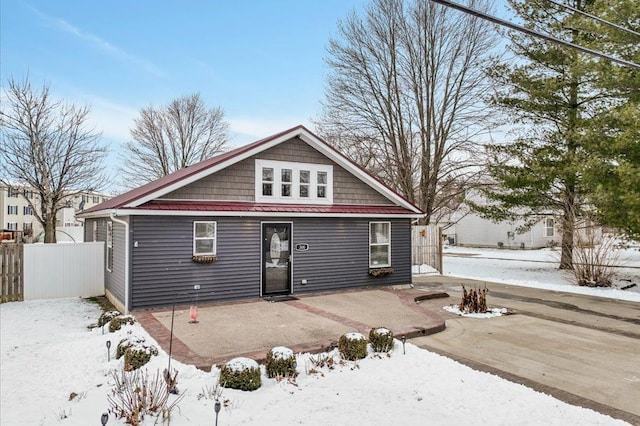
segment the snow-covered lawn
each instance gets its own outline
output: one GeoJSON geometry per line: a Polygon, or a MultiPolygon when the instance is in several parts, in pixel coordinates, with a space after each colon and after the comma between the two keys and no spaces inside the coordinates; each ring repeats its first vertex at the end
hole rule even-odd
{"type": "Polygon", "coordinates": [[[597,288],[581,287],[572,283],[572,277],[566,272],[558,270],[559,258],[559,250],[542,249],[538,250],[515,250],[485,249],[449,246],[444,249],[443,269],[445,275],[504,283],[509,284],[591,295],[640,302],[640,252],[637,248],[620,250],[620,259],[622,267],[616,269],[616,278],[613,284],[615,288],[597,288]],[[619,288],[633,283],[637,285],[625,291],[619,288]]]}
{"type": "MultiPolygon", "coordinates": [[[[370,356],[356,363],[347,362],[332,369],[320,368],[318,373],[307,373],[312,366],[308,354],[299,354],[297,362],[300,374],[295,385],[267,379],[263,372],[263,387],[252,393],[225,389],[221,397],[230,402],[220,413],[219,425],[354,425],[424,425],[493,424],[546,425],[609,425],[625,423],[590,410],[569,405],[549,396],[489,374],[475,371],[449,359],[429,352],[407,343],[405,356],[400,342],[396,342],[396,347],[390,356],[370,356]]],[[[89,330],[86,326],[97,321],[100,312],[97,306],[79,299],[52,300],[0,304],[0,424],[5,425],[100,425],[100,415],[108,409],[107,396],[114,384],[110,371],[122,368],[122,360],[113,360],[117,343],[130,333],[156,343],[139,325],[127,326],[115,333],[103,335],[100,328],[89,330]],[[107,340],[111,341],[111,362],[107,360],[107,340]],[[71,393],[79,395],[69,401],[71,393]]],[[[178,368],[178,387],[184,396],[172,416],[171,425],[214,425],[214,400],[199,396],[216,385],[219,369],[213,368],[210,374],[172,360],[172,367],[178,368]]],[[[168,355],[162,351],[147,365],[151,373],[167,368],[168,355]]],[[[143,424],[154,425],[158,419],[148,417],[143,424]]],[[[111,416],[108,424],[125,424],[111,416]]]]}

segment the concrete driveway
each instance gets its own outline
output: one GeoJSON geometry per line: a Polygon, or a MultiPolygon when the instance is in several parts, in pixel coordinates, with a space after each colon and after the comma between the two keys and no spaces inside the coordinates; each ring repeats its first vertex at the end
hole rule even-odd
{"type": "MultiPolygon", "coordinates": [[[[414,344],[457,360],[475,369],[489,372],[552,395],[571,404],[584,406],[640,426],[640,304],[609,299],[498,284],[489,283],[488,305],[496,307],[505,307],[513,310],[518,314],[489,319],[464,318],[448,315],[445,332],[412,340],[414,344]]],[[[413,277],[417,287],[430,291],[438,290],[445,291],[456,301],[461,297],[461,282],[469,287],[486,285],[484,283],[445,277],[413,277]]],[[[442,301],[421,302],[432,309],[441,308],[442,301]]]]}

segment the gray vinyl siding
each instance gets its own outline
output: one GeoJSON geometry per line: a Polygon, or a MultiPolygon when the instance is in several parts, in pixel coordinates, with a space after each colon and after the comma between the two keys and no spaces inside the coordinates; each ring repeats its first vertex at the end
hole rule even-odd
{"type": "MultiPolygon", "coordinates": [[[[126,260],[125,243],[125,226],[113,221],[113,263],[111,271],[107,270],[108,261],[105,257],[105,289],[107,290],[124,305],[125,303],[125,264],[126,260]]],[[[85,241],[93,241],[93,223],[98,222],[97,233],[97,240],[105,243],[104,254],[107,255],[106,243],[107,231],[107,222],[111,219],[105,218],[97,218],[93,219],[86,219],[84,229],[85,237],[85,241]]],[[[126,218],[119,217],[119,219],[126,220],[126,218]]]]}
{"type": "MultiPolygon", "coordinates": [[[[230,300],[259,297],[261,285],[261,218],[133,216],[132,221],[132,310],[172,305],[174,298],[179,306],[193,301],[194,285],[200,284],[199,298],[200,302],[230,300]],[[210,264],[197,264],[192,261],[193,225],[194,221],[217,221],[217,261],[210,264]]],[[[269,222],[292,222],[293,244],[308,243],[310,248],[305,252],[293,252],[293,293],[299,293],[383,285],[411,283],[411,245],[409,220],[392,220],[392,260],[393,274],[376,278],[369,275],[368,240],[369,219],[315,218],[270,218],[263,219],[269,222]],[[301,285],[301,279],[308,279],[308,285],[301,285]]]]}
{"type": "Polygon", "coordinates": [[[132,309],[148,308],[158,306],[170,306],[175,298],[177,304],[188,304],[192,297],[184,293],[193,294],[195,284],[201,285],[200,300],[226,300],[256,297],[260,296],[260,221],[237,218],[142,216],[134,216],[132,224],[134,246],[132,250],[133,259],[132,274],[132,309]],[[192,261],[193,249],[193,222],[197,221],[217,221],[217,261],[209,264],[197,264],[192,261]]]}
{"type": "Polygon", "coordinates": [[[390,205],[392,202],[346,170],[300,139],[294,138],[278,145],[191,184],[176,190],[162,197],[172,199],[197,199],[235,201],[255,201],[255,159],[333,165],[333,184],[334,204],[351,204],[390,205]]]}
{"type": "MultiPolygon", "coordinates": [[[[309,244],[309,251],[294,251],[293,256],[293,289],[294,293],[323,291],[339,289],[411,283],[411,229],[409,220],[391,220],[392,228],[391,233],[392,245],[391,262],[394,273],[379,277],[369,275],[369,219],[326,219],[318,218],[295,221],[293,232],[293,244],[309,244]],[[303,279],[308,280],[306,285],[300,284],[303,279]]],[[[375,219],[375,221],[386,221],[383,219],[375,219]]]]}

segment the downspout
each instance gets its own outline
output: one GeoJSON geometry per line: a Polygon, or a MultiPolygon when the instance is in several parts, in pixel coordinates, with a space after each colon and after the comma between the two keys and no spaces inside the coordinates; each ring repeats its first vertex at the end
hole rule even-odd
{"type": "Polygon", "coordinates": [[[113,210],[110,214],[110,219],[115,222],[124,225],[125,229],[125,305],[125,310],[124,314],[129,314],[129,293],[130,295],[129,271],[129,222],[117,218],[117,210],[113,210]]]}

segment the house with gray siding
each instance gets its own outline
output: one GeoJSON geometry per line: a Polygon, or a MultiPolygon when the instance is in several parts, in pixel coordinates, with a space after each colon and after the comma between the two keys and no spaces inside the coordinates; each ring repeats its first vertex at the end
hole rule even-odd
{"type": "Polygon", "coordinates": [[[105,284],[107,296],[122,312],[190,303],[197,291],[199,301],[219,301],[335,290],[371,286],[384,286],[411,283],[411,221],[423,216],[423,212],[301,125],[183,169],[125,193],[84,211],[80,216],[85,219],[85,241],[105,241],[105,284]]]}

